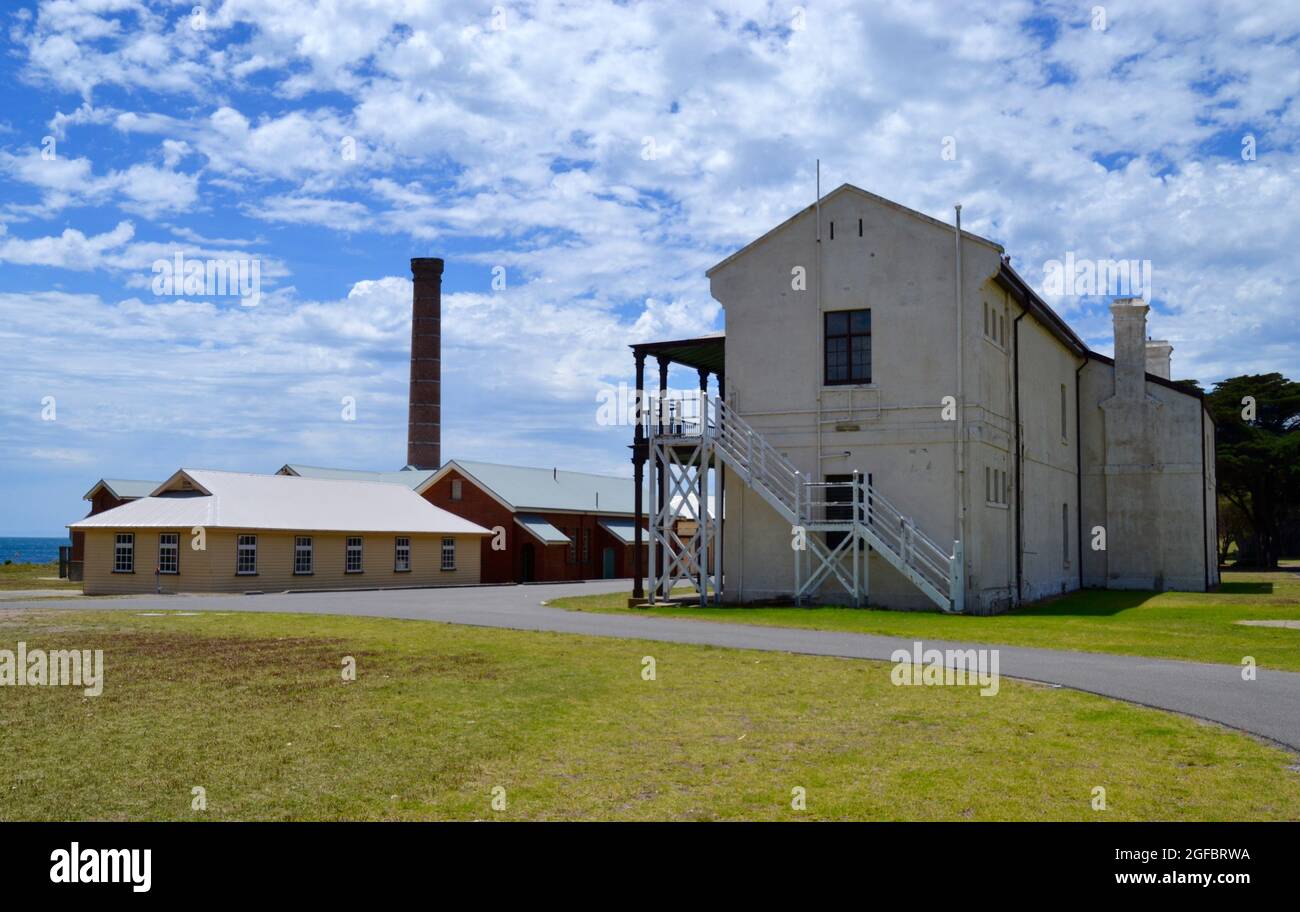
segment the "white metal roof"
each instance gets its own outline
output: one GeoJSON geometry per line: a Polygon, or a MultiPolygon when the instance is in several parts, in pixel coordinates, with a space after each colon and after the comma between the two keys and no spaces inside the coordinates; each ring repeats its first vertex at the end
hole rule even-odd
{"type": "Polygon", "coordinates": [[[383,482],[401,484],[414,489],[435,474],[435,470],[424,470],[408,467],[395,471],[374,471],[330,468],[297,464],[287,464],[279,470],[277,474],[326,479],[383,482]]]}
{"type": "MultiPolygon", "coordinates": [[[[625,545],[630,545],[635,543],[636,522],[632,519],[599,519],[598,524],[609,533],[617,538],[625,545]]],[[[648,532],[643,530],[642,544],[648,541],[648,532]]]]}
{"type": "Polygon", "coordinates": [[[104,478],[99,480],[82,498],[91,501],[101,487],[107,489],[116,499],[125,500],[148,496],[158,485],[158,481],[115,479],[104,478]]]}
{"type": "Polygon", "coordinates": [[[539,514],[521,513],[515,515],[515,522],[544,544],[567,544],[573,541],[539,514]]]}
{"type": "Polygon", "coordinates": [[[153,527],[194,527],[336,532],[392,532],[442,534],[491,534],[487,529],[437,507],[402,484],[181,469],[147,496],[71,524],[70,529],[153,527]]]}
{"type": "Polygon", "coordinates": [[[423,492],[454,470],[476,482],[514,511],[557,511],[633,515],[634,511],[634,483],[632,478],[553,469],[506,465],[466,460],[453,460],[446,463],[429,479],[415,490],[423,492]]]}

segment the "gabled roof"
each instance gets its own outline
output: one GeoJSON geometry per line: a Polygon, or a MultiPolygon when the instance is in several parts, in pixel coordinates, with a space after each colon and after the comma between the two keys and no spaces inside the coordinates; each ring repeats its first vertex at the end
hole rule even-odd
{"type": "Polygon", "coordinates": [[[389,483],[308,478],[289,475],[272,475],[181,469],[147,496],[71,524],[70,529],[151,527],[190,528],[197,526],[237,529],[332,532],[374,532],[489,535],[489,530],[434,506],[406,486],[389,483]]]}
{"type": "MultiPolygon", "coordinates": [[[[820,199],[822,205],[845,193],[852,193],[949,232],[954,231],[954,226],[851,184],[846,182],[820,199]]],[[[817,211],[818,203],[814,202],[797,212],[789,218],[719,262],[705,272],[706,277],[738,258],[752,248],[774,235],[782,231],[806,214],[817,211]]],[[[961,235],[967,239],[987,245],[1000,253],[1004,250],[1002,246],[991,240],[964,230],[961,235]]]]}
{"type": "Polygon", "coordinates": [[[434,470],[417,469],[409,466],[397,471],[374,471],[320,467],[300,464],[286,464],[275,474],[325,479],[379,482],[401,484],[414,490],[422,483],[434,474],[434,470]]]}
{"type": "Polygon", "coordinates": [[[434,475],[415,490],[422,494],[453,471],[468,478],[511,510],[544,512],[553,511],[632,515],[635,511],[635,492],[633,479],[629,478],[546,468],[516,466],[466,460],[452,460],[443,465],[434,475]]]}
{"type": "Polygon", "coordinates": [[[156,481],[113,479],[101,479],[83,496],[83,500],[92,500],[97,493],[102,489],[117,499],[127,501],[146,496],[160,483],[156,481]]]}

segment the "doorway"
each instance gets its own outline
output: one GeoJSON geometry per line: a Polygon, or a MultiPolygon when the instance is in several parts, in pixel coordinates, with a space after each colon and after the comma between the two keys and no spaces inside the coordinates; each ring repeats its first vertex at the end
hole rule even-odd
{"type": "Polygon", "coordinates": [[[521,552],[521,573],[523,582],[532,582],[535,578],[535,550],[533,544],[529,543],[524,543],[521,552]]]}
{"type": "Polygon", "coordinates": [[[613,547],[605,547],[602,554],[603,566],[602,579],[613,579],[615,576],[615,551],[613,547]]]}

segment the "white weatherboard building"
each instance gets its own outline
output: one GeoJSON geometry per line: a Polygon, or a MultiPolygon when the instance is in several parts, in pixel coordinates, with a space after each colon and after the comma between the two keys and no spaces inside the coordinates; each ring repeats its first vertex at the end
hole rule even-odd
{"type": "Polygon", "coordinates": [[[1114,299],[1115,359],[1093,352],[1012,269],[1000,245],[846,184],[708,270],[712,293],[726,310],[726,336],[634,345],[641,389],[646,358],[659,362],[661,387],[673,362],[717,376],[719,395],[708,400],[704,420],[674,424],[653,414],[636,430],[638,474],[649,466],[652,594],[662,596],[673,579],[690,579],[726,602],[789,599],[987,613],[1081,587],[1203,590],[1216,584],[1214,427],[1200,395],[1170,381],[1170,344],[1146,339],[1147,305],[1138,299],[1114,299]],[[704,518],[708,541],[721,540],[722,559],[700,580],[698,562],[680,553],[704,542],[683,543],[670,533],[673,495],[701,485],[722,495],[721,523],[704,518]]]}
{"type": "Polygon", "coordinates": [[[480,543],[489,530],[432,505],[405,484],[397,483],[181,469],[144,496],[69,525],[85,537],[84,590],[87,595],[142,592],[257,591],[406,587],[476,584],[480,582],[480,543]]]}

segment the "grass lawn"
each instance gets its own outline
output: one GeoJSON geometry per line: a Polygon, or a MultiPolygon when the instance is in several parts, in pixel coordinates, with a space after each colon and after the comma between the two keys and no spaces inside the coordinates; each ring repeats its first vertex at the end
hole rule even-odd
{"type": "Polygon", "coordinates": [[[1259,573],[1224,571],[1221,589],[1208,593],[1168,592],[1163,593],[1087,590],[1051,599],[1002,615],[987,617],[833,607],[707,607],[676,605],[644,609],[626,608],[627,594],[584,596],[551,600],[548,604],[573,610],[617,613],[638,612],[653,615],[933,639],[963,640],[987,643],[1159,657],[1239,665],[1243,656],[1252,655],[1261,667],[1300,672],[1300,629],[1245,626],[1234,622],[1247,619],[1300,619],[1300,572],[1259,573]]]}
{"type": "Polygon", "coordinates": [[[104,649],[104,694],[91,699],[72,687],[0,687],[0,724],[6,755],[0,774],[0,819],[664,819],[1217,820],[1300,819],[1300,776],[1295,755],[1215,726],[1090,695],[1004,680],[997,696],[981,697],[976,687],[894,687],[884,663],[368,618],[240,613],[164,614],[0,609],[0,647],[104,649]],[[357,658],[357,681],[341,680],[342,656],[357,658]],[[1090,809],[1093,787],[1106,788],[1107,811],[1090,809]],[[207,811],[191,810],[194,786],[206,788],[207,811]],[[642,680],[642,656],[655,657],[657,680],[642,680]],[[807,810],[791,809],[793,788],[806,788],[807,810]],[[492,790],[505,788],[506,809],[491,810],[492,790]]]}
{"type": "Polygon", "coordinates": [[[0,591],[9,590],[40,589],[59,589],[80,590],[81,583],[58,579],[58,561],[44,564],[24,563],[0,564],[0,591]]]}

